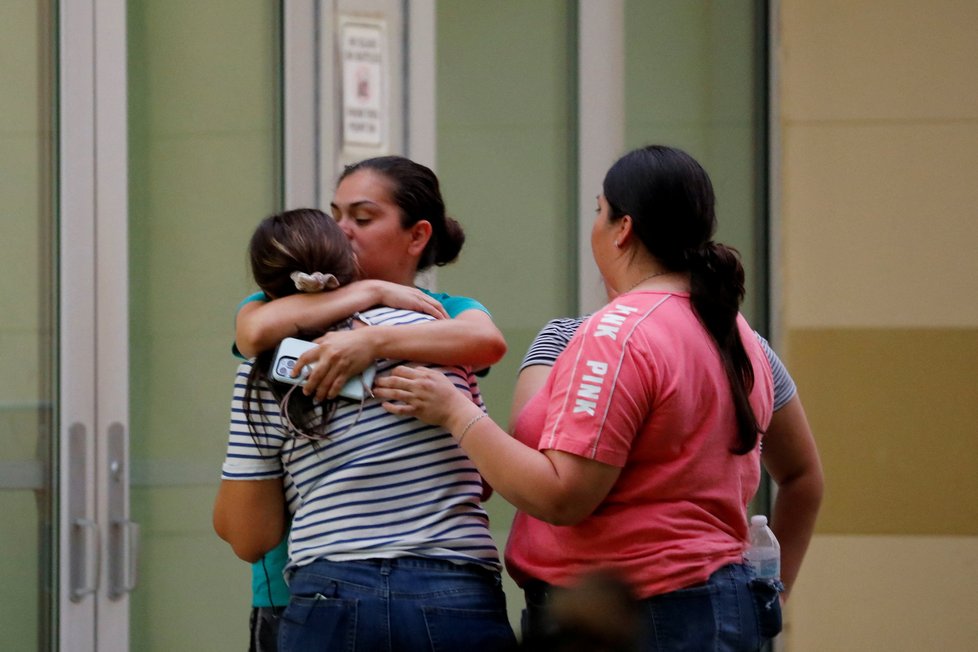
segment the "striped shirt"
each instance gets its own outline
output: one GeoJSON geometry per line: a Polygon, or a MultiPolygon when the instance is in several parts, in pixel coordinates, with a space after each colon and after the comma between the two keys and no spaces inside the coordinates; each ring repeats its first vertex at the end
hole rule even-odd
{"type": "MultiPolygon", "coordinates": [[[[246,405],[245,394],[251,361],[239,365],[232,401],[228,450],[221,477],[230,480],[259,480],[282,477],[288,509],[292,515],[287,573],[320,558],[336,561],[404,557],[430,557],[461,563],[475,563],[495,571],[501,569],[497,549],[489,531],[488,517],[481,505],[482,478],[448,431],[413,418],[389,414],[378,399],[368,398],[363,403],[340,400],[327,425],[327,439],[316,442],[288,435],[283,424],[279,404],[262,380],[253,387],[251,402],[261,401],[263,413],[254,405],[246,405]]],[[[363,312],[364,322],[377,325],[399,325],[431,320],[429,316],[405,310],[378,308],[363,312]]],[[[477,405],[484,408],[474,375],[467,368],[438,368],[477,405]]],[[[384,374],[401,362],[378,360],[378,375],[384,374]]]]}
{"type": "MultiPolygon", "coordinates": [[[[520,372],[527,367],[536,365],[553,366],[557,357],[567,346],[587,316],[580,318],[560,318],[549,321],[540,331],[528,349],[519,368],[520,372]]],[[[765,338],[755,331],[756,336],[770,364],[774,382],[774,401],[773,408],[776,412],[792,399],[797,391],[795,383],[782,362],[771,348],[765,338]]]]}

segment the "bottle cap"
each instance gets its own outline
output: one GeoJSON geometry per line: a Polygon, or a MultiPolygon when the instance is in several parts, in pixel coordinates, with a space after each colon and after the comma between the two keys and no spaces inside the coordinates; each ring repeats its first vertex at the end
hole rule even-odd
{"type": "Polygon", "coordinates": [[[759,527],[766,526],[768,521],[766,515],[753,515],[750,522],[752,527],[759,527]]]}

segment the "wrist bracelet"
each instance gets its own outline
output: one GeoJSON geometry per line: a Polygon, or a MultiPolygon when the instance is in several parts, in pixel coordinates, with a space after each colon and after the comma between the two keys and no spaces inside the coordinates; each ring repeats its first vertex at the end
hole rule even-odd
{"type": "Polygon", "coordinates": [[[457,440],[457,444],[461,445],[462,441],[466,434],[473,425],[481,419],[487,416],[487,414],[483,412],[472,418],[465,426],[462,430],[457,440]]]}

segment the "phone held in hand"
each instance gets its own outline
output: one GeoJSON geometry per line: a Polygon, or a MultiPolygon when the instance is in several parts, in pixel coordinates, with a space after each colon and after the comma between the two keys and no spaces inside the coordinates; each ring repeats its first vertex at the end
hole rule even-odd
{"type": "MultiPolygon", "coordinates": [[[[313,342],[290,337],[282,340],[275,351],[269,372],[269,376],[276,381],[297,385],[304,385],[311,371],[314,364],[305,365],[295,378],[291,375],[298,359],[304,352],[318,346],[313,342]]],[[[376,372],[376,366],[372,364],[361,373],[350,378],[341,390],[339,396],[359,401],[372,395],[371,388],[376,372]]]]}

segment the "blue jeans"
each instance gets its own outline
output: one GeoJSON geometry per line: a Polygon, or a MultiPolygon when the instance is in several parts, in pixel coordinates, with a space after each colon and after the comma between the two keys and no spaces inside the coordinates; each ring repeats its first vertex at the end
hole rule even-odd
{"type": "Polygon", "coordinates": [[[320,560],[297,570],[290,581],[291,600],[280,621],[279,648],[281,652],[329,651],[368,652],[458,651],[473,652],[510,650],[517,643],[509,623],[499,574],[470,564],[461,566],[445,561],[417,558],[337,562],[320,560]]]}
{"type": "MultiPolygon", "coordinates": [[[[782,624],[779,594],[783,588],[778,580],[756,580],[746,565],[732,564],[717,570],[706,583],[643,599],[634,604],[638,625],[634,633],[635,649],[651,652],[743,652],[760,650],[762,645],[780,632],[782,624]]],[[[539,641],[560,641],[569,637],[561,629],[575,624],[565,624],[554,620],[548,610],[551,597],[557,589],[541,583],[531,583],[526,588],[527,608],[523,613],[524,640],[539,641]]],[[[570,632],[579,641],[583,633],[570,632]]]]}

